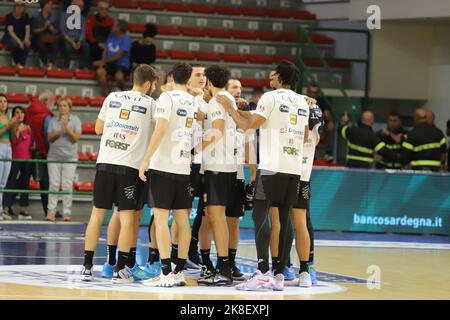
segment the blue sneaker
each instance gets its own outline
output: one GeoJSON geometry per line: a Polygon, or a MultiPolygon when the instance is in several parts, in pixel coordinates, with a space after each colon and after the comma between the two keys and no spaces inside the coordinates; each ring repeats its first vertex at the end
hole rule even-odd
{"type": "Polygon", "coordinates": [[[161,273],[161,262],[159,261],[151,264],[148,262],[147,262],[144,270],[148,278],[153,278],[157,276],[161,273]]]}
{"type": "Polygon", "coordinates": [[[103,266],[102,273],[102,277],[105,278],[112,278],[114,273],[115,265],[111,265],[106,262],[103,266]]]}
{"type": "Polygon", "coordinates": [[[285,281],[291,281],[296,279],[295,273],[291,266],[286,266],[283,273],[285,281]]]}
{"type": "Polygon", "coordinates": [[[130,268],[126,267],[128,271],[132,274],[134,281],[138,281],[147,280],[148,278],[146,273],[144,270],[140,268],[138,264],[134,264],[136,265],[132,268],[130,268]]]}
{"type": "Polygon", "coordinates": [[[308,271],[310,275],[313,286],[317,284],[317,277],[315,264],[312,262],[313,263],[308,263],[308,271]]]}

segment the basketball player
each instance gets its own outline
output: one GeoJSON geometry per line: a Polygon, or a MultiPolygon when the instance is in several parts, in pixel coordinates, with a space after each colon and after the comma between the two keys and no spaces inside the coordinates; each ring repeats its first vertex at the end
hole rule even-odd
{"type": "Polygon", "coordinates": [[[155,114],[156,126],[146,153],[140,167],[139,176],[143,181],[150,181],[149,203],[154,212],[154,221],[156,229],[156,237],[161,258],[161,267],[162,271],[160,275],[143,282],[145,286],[160,287],[186,286],[186,282],[183,271],[186,263],[191,236],[189,217],[192,201],[190,186],[190,179],[191,151],[193,147],[193,136],[195,123],[199,114],[198,106],[195,101],[193,96],[187,92],[187,85],[192,73],[192,67],[186,63],[176,63],[173,68],[174,85],[172,90],[163,93],[158,100],[155,114]],[[171,209],[177,225],[177,230],[179,241],[178,259],[173,273],[170,256],[170,235],[168,225],[168,221],[171,209]]]}
{"type": "Polygon", "coordinates": [[[94,186],[94,204],[89,223],[86,230],[84,264],[82,272],[82,279],[90,282],[93,278],[93,258],[106,212],[115,204],[120,212],[120,222],[121,228],[118,241],[119,256],[112,279],[113,283],[129,282],[133,281],[132,274],[126,267],[133,239],[135,219],[135,211],[142,208],[145,186],[139,178],[139,166],[143,159],[151,131],[152,111],[155,107],[155,101],[148,96],[155,88],[157,80],[157,72],[154,67],[147,65],[138,65],[133,74],[133,87],[131,91],[110,93],[104,102],[96,123],[96,133],[102,135],[94,186]]]}
{"type": "MultiPolygon", "coordinates": [[[[303,154],[303,146],[308,134],[309,107],[305,98],[291,90],[299,79],[300,71],[293,63],[286,61],[281,61],[275,69],[273,84],[276,90],[267,93],[262,96],[254,113],[239,112],[235,110],[229,102],[222,98],[218,100],[230,114],[237,125],[244,130],[260,128],[260,163],[259,168],[266,198],[270,203],[270,207],[277,211],[280,219],[279,253],[289,252],[292,243],[287,239],[291,216],[290,212],[293,204],[297,201],[300,184],[301,166],[303,154]]],[[[266,275],[258,270],[253,278],[237,287],[242,290],[258,290],[261,282],[264,289],[284,290],[284,277],[283,272],[288,259],[280,254],[280,260],[274,267],[274,278],[270,277],[267,261],[266,275]]]]}

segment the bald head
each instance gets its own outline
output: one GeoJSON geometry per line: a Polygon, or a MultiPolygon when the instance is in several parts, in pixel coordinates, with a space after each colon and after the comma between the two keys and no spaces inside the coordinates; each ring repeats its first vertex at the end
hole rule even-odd
{"type": "Polygon", "coordinates": [[[427,121],[426,119],[427,124],[432,125],[434,125],[435,120],[435,116],[434,112],[433,112],[430,110],[425,110],[426,112],[426,117],[427,121]]]}
{"type": "Polygon", "coordinates": [[[415,123],[418,124],[427,123],[427,114],[426,110],[422,108],[417,108],[415,112],[414,119],[415,123]]]}
{"type": "Polygon", "coordinates": [[[361,123],[362,123],[369,126],[373,126],[374,122],[374,116],[373,112],[369,111],[366,111],[362,113],[361,118],[361,123]]]}

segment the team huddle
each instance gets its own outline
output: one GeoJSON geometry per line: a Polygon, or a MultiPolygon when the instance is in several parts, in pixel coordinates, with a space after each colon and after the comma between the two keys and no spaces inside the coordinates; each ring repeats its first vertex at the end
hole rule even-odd
{"type": "Polygon", "coordinates": [[[270,74],[272,91],[265,93],[260,99],[255,110],[243,110],[239,80],[232,79],[227,67],[216,65],[208,67],[178,63],[173,66],[171,77],[157,101],[150,97],[158,82],[157,70],[149,65],[140,65],[133,71],[133,88],[129,91],[110,93],[104,102],[96,123],[96,134],[102,135],[94,186],[94,203],[90,220],[86,230],[84,259],[82,281],[93,281],[93,258],[107,210],[115,208],[107,232],[108,258],[103,267],[102,277],[111,278],[113,283],[127,283],[140,280],[144,286],[161,287],[186,286],[185,270],[192,269],[199,271],[198,285],[215,286],[230,286],[236,283],[237,290],[283,290],[285,280],[295,280],[295,276],[289,269],[291,248],[294,237],[300,265],[298,283],[299,287],[311,287],[315,281],[313,228],[309,217],[310,179],[316,146],[319,141],[319,129],[323,120],[322,112],[315,101],[292,91],[300,77],[299,69],[292,63],[283,60],[270,74]],[[250,207],[253,211],[258,269],[248,280],[237,266],[235,261],[239,242],[239,220],[250,207]],[[144,269],[136,263],[136,250],[142,213],[145,203],[154,210],[149,227],[149,256],[144,269]],[[196,216],[191,230],[189,218],[195,197],[199,198],[196,216]],[[212,234],[217,252],[217,263],[215,267],[210,257],[212,234]],[[245,185],[244,163],[250,167],[249,185],[245,185]],[[172,225],[169,229],[170,213],[173,217],[172,225]],[[272,260],[272,269],[269,264],[269,250],[272,260]]]}

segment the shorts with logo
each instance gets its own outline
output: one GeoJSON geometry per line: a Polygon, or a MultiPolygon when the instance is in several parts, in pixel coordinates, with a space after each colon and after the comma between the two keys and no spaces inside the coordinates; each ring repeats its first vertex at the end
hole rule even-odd
{"type": "Polygon", "coordinates": [[[229,217],[234,217],[236,218],[244,216],[245,212],[245,181],[243,180],[236,179],[232,192],[233,192],[233,203],[231,206],[227,206],[226,211],[226,216],[229,217]]]}
{"type": "Polygon", "coordinates": [[[200,173],[201,164],[199,164],[193,163],[192,166],[190,178],[191,189],[192,191],[193,197],[199,197],[203,195],[203,174],[200,173]]]}
{"type": "Polygon", "coordinates": [[[139,177],[139,171],[136,169],[124,166],[107,164],[97,164],[97,169],[94,184],[94,190],[93,195],[95,207],[101,209],[112,209],[114,203],[120,211],[129,210],[140,210],[143,208],[145,200],[145,184],[139,177]]]}
{"type": "Polygon", "coordinates": [[[186,175],[176,174],[154,170],[149,170],[148,177],[149,175],[149,192],[148,203],[151,208],[165,209],[169,210],[171,209],[175,210],[188,209],[192,208],[192,199],[190,181],[190,176],[186,175]]]}
{"type": "Polygon", "coordinates": [[[221,172],[205,171],[204,176],[204,201],[206,206],[232,206],[234,201],[233,200],[234,192],[233,192],[236,181],[237,172],[221,172]]]}
{"type": "Polygon", "coordinates": [[[271,206],[279,207],[285,205],[294,205],[297,200],[300,188],[300,176],[296,175],[281,173],[276,173],[265,171],[261,171],[261,178],[267,200],[270,202],[271,206]]]}
{"type": "Polygon", "coordinates": [[[311,195],[310,190],[310,182],[302,181],[300,181],[300,192],[299,192],[296,204],[295,203],[293,207],[297,209],[303,209],[307,210],[309,208],[309,204],[311,195]]]}

